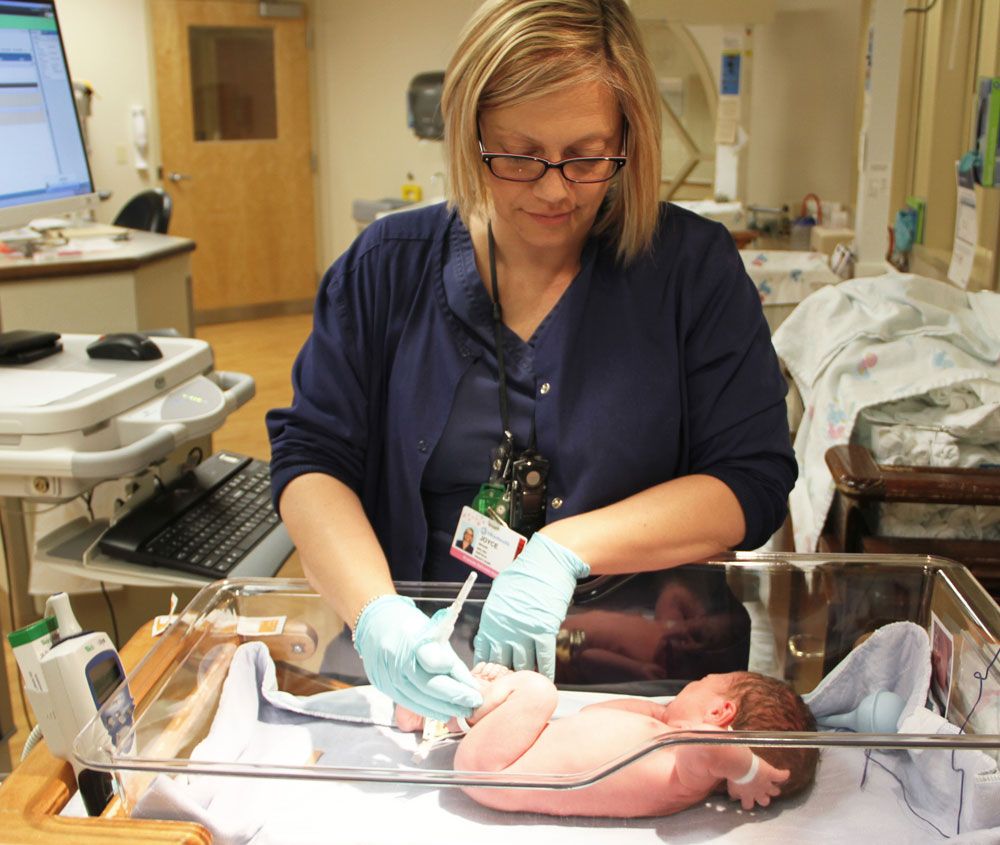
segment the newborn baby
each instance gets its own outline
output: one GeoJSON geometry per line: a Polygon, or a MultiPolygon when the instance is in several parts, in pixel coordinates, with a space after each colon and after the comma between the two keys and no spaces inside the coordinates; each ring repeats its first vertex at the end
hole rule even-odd
{"type": "MultiPolygon", "coordinates": [[[[484,703],[467,722],[471,727],[458,746],[454,763],[456,770],[545,774],[582,773],[604,765],[626,752],[642,748],[666,732],[684,730],[815,731],[815,721],[805,704],[785,683],[756,673],[742,672],[714,675],[689,683],[668,705],[630,697],[589,705],[573,715],[549,721],[557,705],[557,689],[545,676],[529,671],[514,671],[492,664],[478,664],[472,671],[481,684],[484,703]]],[[[812,782],[818,757],[818,749],[773,747],[756,749],[733,745],[717,746],[682,744],[660,748],[587,787],[562,790],[463,787],[475,801],[495,809],[558,815],[632,817],[670,815],[700,802],[714,792],[724,789],[748,811],[756,804],[767,806],[774,797],[793,794],[812,782]]],[[[397,705],[396,724],[404,731],[422,730],[424,718],[397,705]]]]}

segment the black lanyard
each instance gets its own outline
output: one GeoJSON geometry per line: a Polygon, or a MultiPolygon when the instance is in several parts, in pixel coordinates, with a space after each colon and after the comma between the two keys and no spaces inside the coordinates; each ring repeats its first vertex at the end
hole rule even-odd
{"type": "Polygon", "coordinates": [[[489,481],[481,487],[474,502],[475,509],[506,522],[512,528],[528,537],[544,524],[546,508],[545,497],[549,462],[536,451],[535,417],[533,412],[529,447],[519,454],[515,453],[511,427],[502,331],[502,315],[496,269],[495,246],[491,223],[488,223],[488,250],[493,302],[492,312],[496,347],[501,421],[503,426],[503,439],[491,456],[491,473],[489,481]]]}
{"type": "Polygon", "coordinates": [[[492,223],[488,222],[487,230],[488,238],[488,255],[492,292],[492,317],[494,328],[497,363],[498,368],[499,400],[501,420],[505,441],[512,446],[513,438],[509,418],[509,407],[504,358],[504,348],[502,334],[502,309],[500,301],[496,268],[495,249],[495,241],[492,230],[492,223]]]}
{"type": "MultiPolygon", "coordinates": [[[[513,450],[513,435],[510,423],[510,416],[502,331],[502,309],[500,301],[495,258],[495,241],[492,230],[492,223],[488,222],[487,232],[488,236],[488,255],[492,294],[492,317],[494,328],[498,374],[500,415],[505,443],[513,450]]],[[[535,450],[536,438],[534,412],[533,412],[529,448],[535,450]]]]}

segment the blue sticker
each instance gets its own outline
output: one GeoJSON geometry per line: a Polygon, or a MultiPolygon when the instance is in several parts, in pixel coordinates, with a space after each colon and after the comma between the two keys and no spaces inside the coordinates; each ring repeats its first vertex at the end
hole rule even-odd
{"type": "Polygon", "coordinates": [[[722,54],[722,63],[720,83],[720,93],[723,95],[739,95],[740,91],[740,81],[741,55],[737,53],[722,54]]]}

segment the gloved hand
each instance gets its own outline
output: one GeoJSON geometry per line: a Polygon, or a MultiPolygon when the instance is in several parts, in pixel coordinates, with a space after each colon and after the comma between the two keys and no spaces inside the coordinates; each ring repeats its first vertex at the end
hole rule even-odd
{"type": "Polygon", "coordinates": [[[554,680],[555,668],[555,638],[564,619],[578,579],[589,574],[589,566],[569,550],[540,533],[535,533],[511,566],[501,572],[496,578],[484,605],[479,630],[474,640],[476,662],[483,661],[497,663],[519,669],[535,669],[554,680]]]}
{"type": "Polygon", "coordinates": [[[359,618],[355,632],[355,647],[362,659],[367,676],[375,687],[409,710],[444,722],[454,716],[468,718],[483,701],[476,682],[470,672],[447,642],[438,642],[434,637],[436,630],[435,622],[446,612],[443,608],[430,619],[418,609],[410,598],[390,593],[377,599],[366,607],[359,618]]]}

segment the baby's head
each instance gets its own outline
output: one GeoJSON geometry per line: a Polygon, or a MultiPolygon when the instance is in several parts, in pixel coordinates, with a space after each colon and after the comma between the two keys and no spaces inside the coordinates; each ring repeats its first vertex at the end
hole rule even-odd
{"type": "MultiPolygon", "coordinates": [[[[709,675],[684,687],[668,706],[666,715],[671,722],[698,721],[736,730],[776,732],[783,731],[807,732],[817,730],[815,718],[803,700],[784,682],[758,673],[742,671],[725,674],[709,675]]],[[[781,796],[789,796],[800,791],[813,780],[818,759],[818,748],[753,747],[756,754],[777,768],[790,771],[788,780],[781,785],[781,796]]]]}
{"type": "MultiPolygon", "coordinates": [[[[738,710],[730,725],[733,730],[811,732],[817,731],[815,717],[799,695],[785,682],[754,672],[736,672],[731,675],[730,693],[738,710]]],[[[755,753],[777,768],[790,770],[789,779],[781,785],[781,795],[785,797],[795,794],[810,784],[814,778],[819,755],[818,748],[790,748],[771,746],[753,748],[755,753]]]]}

